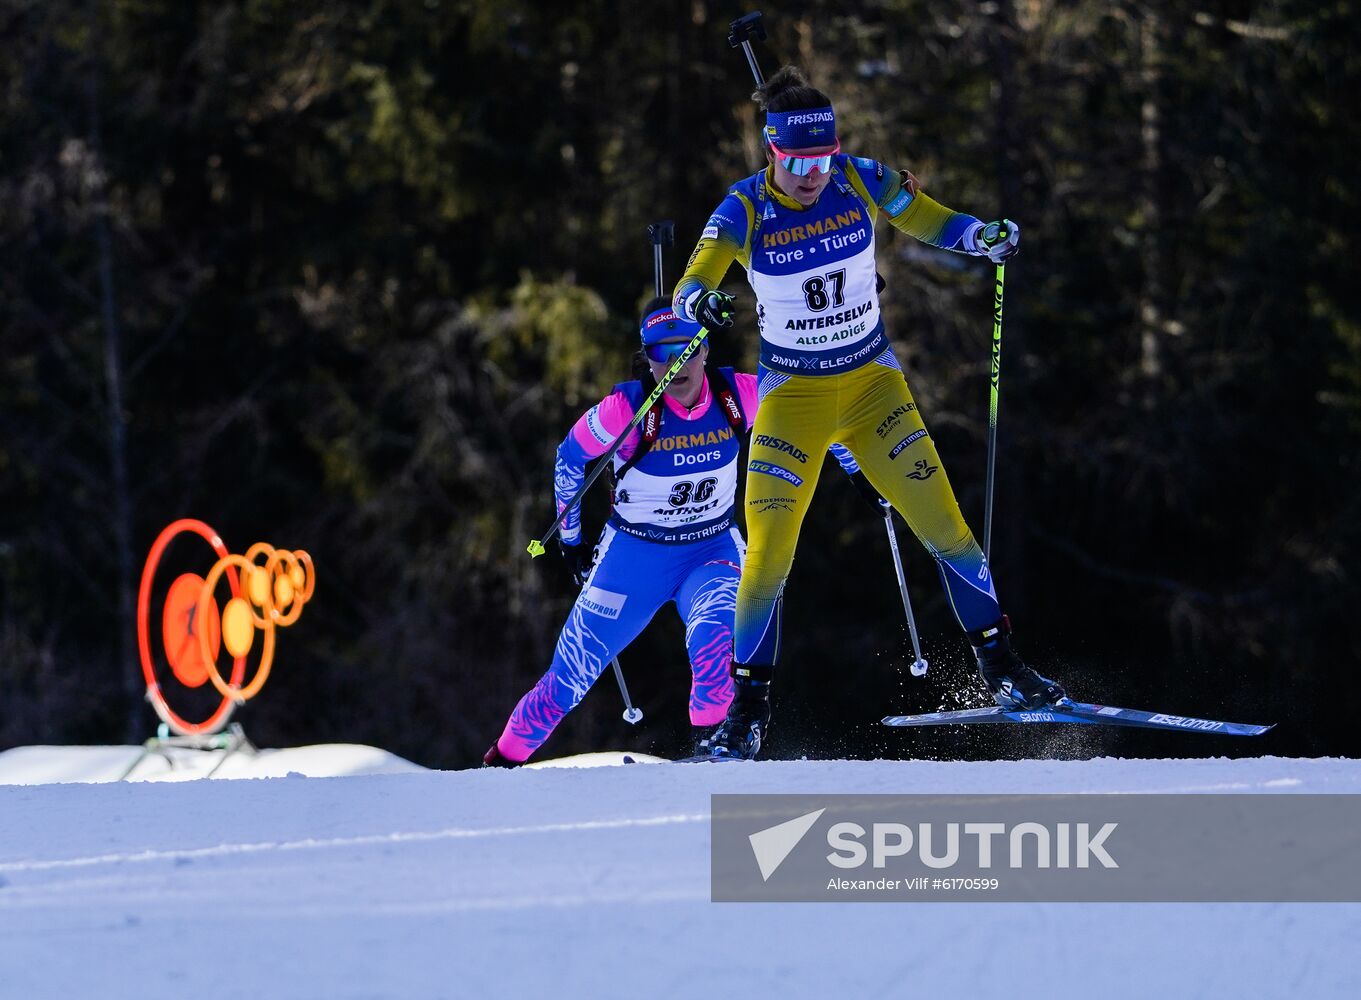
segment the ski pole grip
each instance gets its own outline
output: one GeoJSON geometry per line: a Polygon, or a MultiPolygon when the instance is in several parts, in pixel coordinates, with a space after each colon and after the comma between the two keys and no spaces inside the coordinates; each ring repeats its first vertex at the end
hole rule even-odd
{"type": "Polygon", "coordinates": [[[727,39],[729,46],[735,48],[753,38],[762,41],[766,40],[767,36],[762,22],[762,13],[758,11],[753,11],[730,22],[730,32],[727,39]]]}
{"type": "Polygon", "coordinates": [[[654,246],[669,246],[674,244],[674,220],[661,220],[648,225],[648,233],[650,241],[654,246]]]}

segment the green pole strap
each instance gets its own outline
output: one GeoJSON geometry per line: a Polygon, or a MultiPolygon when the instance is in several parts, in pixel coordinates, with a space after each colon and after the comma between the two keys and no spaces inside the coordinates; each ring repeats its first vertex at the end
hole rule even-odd
{"type": "Polygon", "coordinates": [[[985,499],[984,548],[985,559],[990,559],[997,438],[997,430],[1000,389],[1000,371],[1005,263],[996,265],[990,375],[990,398],[985,499]]]}
{"type": "Polygon", "coordinates": [[[708,336],[708,330],[702,326],[635,414],[629,424],[614,441],[608,451],[598,460],[595,468],[562,511],[556,517],[542,538],[528,543],[526,550],[533,559],[546,553],[546,545],[561,529],[563,519],[581,500],[585,493],[608,465],[627,437],[639,424],[676,375],[693,356],[708,336]]]}

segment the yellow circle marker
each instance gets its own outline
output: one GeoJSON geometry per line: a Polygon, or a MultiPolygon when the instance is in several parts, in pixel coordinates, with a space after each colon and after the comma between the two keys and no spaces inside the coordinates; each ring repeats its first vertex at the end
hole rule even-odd
{"type": "Polygon", "coordinates": [[[277,620],[279,616],[272,602],[272,583],[274,576],[273,563],[276,554],[274,548],[265,542],[257,542],[248,549],[244,557],[245,562],[251,569],[250,578],[261,577],[260,582],[253,585],[251,579],[244,580],[251,598],[254,625],[258,628],[264,630],[268,624],[277,620]]]}
{"type": "Polygon", "coordinates": [[[229,600],[222,614],[222,637],[229,653],[235,658],[247,655],[253,643],[254,633],[253,615],[251,609],[245,600],[239,597],[229,600]]]}
{"type": "Polygon", "coordinates": [[[253,568],[248,571],[247,584],[247,590],[251,603],[263,609],[267,607],[270,597],[270,575],[266,570],[259,568],[253,568]]]}
{"type": "Polygon", "coordinates": [[[289,577],[295,590],[299,590],[303,589],[307,578],[305,572],[300,564],[295,563],[289,571],[289,577]]]}
{"type": "Polygon", "coordinates": [[[294,594],[294,586],[289,574],[281,574],[274,581],[274,594],[276,605],[281,608],[286,606],[292,601],[294,594]]]}

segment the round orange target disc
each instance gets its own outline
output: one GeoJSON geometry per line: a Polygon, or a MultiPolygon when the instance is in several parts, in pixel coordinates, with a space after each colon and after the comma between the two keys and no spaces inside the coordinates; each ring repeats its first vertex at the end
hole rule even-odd
{"type": "Polygon", "coordinates": [[[212,656],[217,657],[220,648],[221,628],[219,612],[215,601],[209,601],[206,621],[198,621],[197,605],[205,582],[204,578],[192,573],[186,573],[177,578],[171,586],[164,603],[162,625],[163,641],[168,660],[178,681],[187,687],[196,688],[202,686],[208,679],[198,635],[200,629],[205,629],[212,656]]]}

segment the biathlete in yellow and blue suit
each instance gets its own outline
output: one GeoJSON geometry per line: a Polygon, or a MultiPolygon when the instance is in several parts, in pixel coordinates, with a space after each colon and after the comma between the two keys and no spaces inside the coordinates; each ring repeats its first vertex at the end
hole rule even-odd
{"type": "Polygon", "coordinates": [[[841,154],[832,102],[792,67],[784,67],[755,95],[765,111],[768,168],[735,184],[709,220],[673,296],[675,313],[713,329],[732,327],[732,298],[717,290],[733,260],[741,261],[757,300],[756,320],[761,335],[758,404],[745,492],[749,542],[737,598],[733,673],[737,694],[709,749],[717,755],[754,757],[770,723],[769,686],[780,648],[782,596],[803,521],[818,482],[822,456],[834,440],[848,447],[871,484],[891,503],[934,557],[954,613],[976,651],[982,676],[999,704],[1037,708],[1065,697],[1062,688],[1025,665],[1012,650],[987,561],[962,515],[939,456],[906,382],[881,318],[875,264],[875,220],[883,214],[895,228],[937,248],[1004,261],[1018,248],[1019,227],[1009,221],[998,227],[945,207],[918,190],[914,178],[875,161],[841,154]]]}

